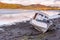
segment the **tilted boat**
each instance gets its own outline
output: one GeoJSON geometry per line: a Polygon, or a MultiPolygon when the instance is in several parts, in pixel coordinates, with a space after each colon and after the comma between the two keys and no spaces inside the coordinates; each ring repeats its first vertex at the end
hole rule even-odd
{"type": "Polygon", "coordinates": [[[5,24],[8,25],[9,24],[10,25],[11,24],[12,25],[12,24],[15,24],[16,22],[24,21],[25,22],[25,21],[30,21],[30,24],[34,25],[34,28],[37,29],[38,31],[42,31],[44,34],[49,28],[53,23],[50,19],[59,18],[60,17],[60,15],[58,15],[60,12],[56,12],[55,11],[53,12],[53,11],[46,11],[46,10],[60,10],[60,6],[59,7],[60,3],[59,3],[60,1],[55,1],[53,0],[53,1],[50,1],[50,0],[48,1],[45,0],[45,1],[44,0],[43,1],[37,1],[38,0],[32,1],[31,2],[27,0],[27,1],[24,1],[22,2],[22,0],[19,1],[19,0],[18,1],[15,1],[13,0],[13,1],[6,1],[6,0],[1,1],[2,3],[7,3],[6,5],[5,4],[1,4],[6,6],[7,5],[7,7],[1,7],[1,8],[5,8],[5,9],[7,8],[7,9],[10,9],[11,7],[10,7],[11,5],[15,5],[16,4],[16,5],[20,5],[21,4],[21,6],[15,6],[15,7],[12,7],[12,9],[15,9],[17,7],[21,9],[26,9],[26,10],[37,10],[32,12],[31,14],[30,12],[29,13],[27,12],[25,13],[24,10],[22,11],[24,13],[20,14],[20,13],[17,13],[17,14],[0,14],[1,16],[0,16],[1,18],[0,19],[2,25],[4,24],[5,25],[5,24]],[[50,4],[49,2],[51,2],[50,4]],[[8,5],[10,5],[9,7],[8,5]],[[44,3],[43,2],[44,1],[44,3]],[[42,4],[40,5],[40,4],[42,4]],[[46,1],[46,2],[45,2],[46,1]],[[41,3],[40,3],[41,2],[41,3]],[[47,3],[46,2],[47,2],[47,3]],[[49,4],[48,4],[49,3],[49,4]],[[44,11],[45,10],[45,11],[44,11]],[[55,13],[54,13],[55,12],[55,13]],[[30,13],[30,14],[29,14],[30,13]]]}

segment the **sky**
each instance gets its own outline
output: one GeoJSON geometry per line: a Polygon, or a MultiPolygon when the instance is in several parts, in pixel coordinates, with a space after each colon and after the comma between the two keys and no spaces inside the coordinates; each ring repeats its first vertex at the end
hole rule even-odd
{"type": "Polygon", "coordinates": [[[27,6],[25,5],[37,4],[42,4],[47,6],[51,5],[49,6],[59,6],[60,5],[60,1],[58,0],[0,0],[0,2],[2,2],[12,4],[21,4],[27,6]]]}

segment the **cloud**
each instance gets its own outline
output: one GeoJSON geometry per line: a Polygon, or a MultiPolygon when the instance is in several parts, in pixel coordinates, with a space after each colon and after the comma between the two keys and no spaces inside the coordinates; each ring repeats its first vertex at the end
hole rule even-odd
{"type": "Polygon", "coordinates": [[[0,0],[2,2],[12,4],[21,4],[26,6],[27,5],[36,4],[40,4],[48,6],[52,6],[50,5],[55,6],[59,6],[60,5],[60,1],[58,0],[0,0]]]}

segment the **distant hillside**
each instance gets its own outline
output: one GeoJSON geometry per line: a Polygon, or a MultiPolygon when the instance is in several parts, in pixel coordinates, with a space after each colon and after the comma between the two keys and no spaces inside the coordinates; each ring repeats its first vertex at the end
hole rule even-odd
{"type": "Polygon", "coordinates": [[[43,5],[37,4],[33,4],[28,6],[24,6],[19,4],[11,4],[1,3],[0,1],[0,9],[23,9],[34,10],[60,10],[60,8],[56,7],[52,7],[43,5]]]}

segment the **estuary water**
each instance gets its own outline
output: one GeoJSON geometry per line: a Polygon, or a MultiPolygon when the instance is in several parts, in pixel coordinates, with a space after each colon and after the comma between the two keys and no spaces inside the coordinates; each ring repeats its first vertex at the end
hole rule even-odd
{"type": "Polygon", "coordinates": [[[32,19],[30,18],[34,18],[32,17],[36,14],[34,13],[38,13],[42,12],[46,14],[47,14],[50,19],[58,17],[60,17],[60,16],[56,15],[60,13],[60,10],[50,10],[46,11],[38,10],[29,10],[17,9],[0,9],[0,25],[9,24],[7,25],[14,24],[16,22],[23,22],[21,21],[27,22],[25,21],[32,19]]]}

